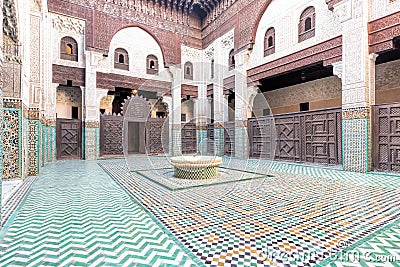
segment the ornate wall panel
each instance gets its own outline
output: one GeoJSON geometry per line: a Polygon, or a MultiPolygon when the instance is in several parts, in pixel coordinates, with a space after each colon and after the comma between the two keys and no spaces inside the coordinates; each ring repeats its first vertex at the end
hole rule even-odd
{"type": "Polygon", "coordinates": [[[115,90],[115,87],[130,88],[140,88],[146,81],[146,79],[116,74],[111,73],[107,73],[97,72],[96,81],[96,87],[104,89],[115,90]]]}
{"type": "Polygon", "coordinates": [[[342,112],[341,109],[329,109],[325,110],[304,112],[262,117],[249,119],[248,132],[249,130],[250,153],[250,157],[282,160],[296,162],[304,162],[328,165],[340,165],[342,162],[341,136],[342,132],[341,117],[342,112]]]}
{"type": "Polygon", "coordinates": [[[256,158],[269,159],[274,159],[274,147],[275,141],[273,137],[272,131],[272,127],[274,127],[274,121],[272,116],[265,116],[267,117],[252,118],[248,120],[248,127],[249,145],[250,143],[249,149],[249,153],[250,157],[256,158]]]}
{"type": "Polygon", "coordinates": [[[386,172],[400,172],[400,104],[390,104],[386,105],[381,105],[373,107],[373,168],[375,171],[386,172]]]}
{"type": "Polygon", "coordinates": [[[85,86],[85,69],[66,66],[57,65],[53,64],[52,69],[53,72],[52,77],[52,82],[58,84],[67,85],[67,80],[71,80],[72,82],[72,86],[85,86]]]}
{"type": "Polygon", "coordinates": [[[22,155],[21,151],[22,139],[22,118],[21,109],[9,108],[3,108],[3,126],[2,124],[3,131],[3,171],[2,169],[3,179],[11,179],[20,178],[22,174],[22,155]]]}
{"type": "Polygon", "coordinates": [[[33,176],[38,175],[39,171],[39,123],[41,123],[37,120],[29,120],[28,147],[27,146],[28,152],[28,176],[33,176]]]}
{"type": "Polygon", "coordinates": [[[84,134],[85,138],[84,149],[85,149],[84,154],[84,159],[87,160],[94,160],[98,158],[99,156],[99,128],[95,127],[88,127],[87,124],[84,130],[84,134]]]}
{"type": "Polygon", "coordinates": [[[309,65],[314,63],[323,62],[325,66],[331,64],[335,62],[341,61],[342,55],[342,35],[332,39],[284,57],[254,68],[247,71],[249,81],[257,81],[261,79],[282,73],[305,66],[309,65]]]}
{"type": "Polygon", "coordinates": [[[182,84],[181,87],[181,92],[182,98],[185,98],[185,96],[189,96],[193,98],[198,98],[198,86],[189,85],[185,84],[182,84]]]}
{"type": "Polygon", "coordinates": [[[122,137],[123,133],[123,116],[101,115],[100,126],[100,156],[115,155],[123,155],[122,137]]]}
{"type": "Polygon", "coordinates": [[[394,48],[393,43],[393,38],[400,36],[400,11],[395,13],[387,16],[376,20],[369,23],[369,47],[370,53],[378,53],[384,51],[389,50],[394,48]]]}
{"type": "Polygon", "coordinates": [[[4,62],[2,68],[3,88],[3,96],[5,97],[20,98],[21,96],[21,63],[17,62],[4,62]]]}
{"type": "Polygon", "coordinates": [[[168,153],[169,142],[168,131],[169,133],[168,126],[168,121],[164,118],[149,118],[146,124],[146,143],[147,153],[152,155],[168,153]]]}
{"type": "Polygon", "coordinates": [[[181,23],[178,23],[158,17],[148,15],[141,12],[137,12],[127,4],[121,5],[115,3],[100,1],[51,0],[48,4],[49,12],[59,13],[86,20],[86,46],[94,48],[99,51],[104,52],[108,51],[111,40],[115,33],[124,27],[133,26],[138,26],[144,29],[153,35],[160,45],[163,51],[164,59],[167,64],[176,64],[180,63],[180,44],[184,44],[201,49],[201,35],[200,30],[192,27],[187,27],[181,23]]]}

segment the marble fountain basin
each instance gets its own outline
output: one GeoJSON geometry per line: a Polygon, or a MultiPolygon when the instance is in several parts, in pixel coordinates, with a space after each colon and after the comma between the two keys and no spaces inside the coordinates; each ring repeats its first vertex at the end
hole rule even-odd
{"type": "Polygon", "coordinates": [[[181,156],[177,157],[171,157],[171,163],[174,168],[174,177],[184,179],[200,180],[205,179],[211,179],[219,177],[218,170],[219,167],[222,163],[222,158],[213,156],[181,156]]]}

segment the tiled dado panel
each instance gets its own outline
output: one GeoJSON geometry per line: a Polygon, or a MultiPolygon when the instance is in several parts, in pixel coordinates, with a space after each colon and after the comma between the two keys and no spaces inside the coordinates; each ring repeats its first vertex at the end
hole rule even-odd
{"type": "Polygon", "coordinates": [[[28,131],[28,148],[27,146],[28,152],[28,176],[34,176],[38,175],[39,171],[39,154],[40,156],[39,149],[39,132],[40,122],[37,120],[29,120],[28,131]]]}
{"type": "Polygon", "coordinates": [[[7,180],[8,179],[20,178],[22,173],[22,155],[21,153],[22,149],[21,144],[22,146],[22,116],[20,108],[3,108],[3,150],[2,148],[3,155],[3,161],[2,178],[7,180]]]}
{"type": "Polygon", "coordinates": [[[38,124],[39,133],[38,131],[38,154],[39,152],[38,159],[39,163],[38,161],[39,168],[45,165],[49,162],[52,162],[56,160],[56,127],[54,126],[48,126],[40,122],[38,124]]]}
{"type": "Polygon", "coordinates": [[[88,160],[94,160],[98,158],[100,153],[99,154],[100,149],[99,142],[99,128],[93,127],[86,127],[85,130],[85,140],[84,144],[85,154],[85,159],[88,160]]]}
{"type": "Polygon", "coordinates": [[[343,120],[343,152],[343,166],[346,171],[361,172],[368,172],[368,126],[369,120],[365,118],[364,119],[360,119],[355,119],[343,120]]]}

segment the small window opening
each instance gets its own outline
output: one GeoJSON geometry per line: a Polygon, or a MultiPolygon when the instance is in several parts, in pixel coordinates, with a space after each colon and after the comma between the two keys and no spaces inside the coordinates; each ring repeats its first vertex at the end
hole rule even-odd
{"type": "Polygon", "coordinates": [[[78,119],[79,118],[78,115],[78,107],[74,107],[73,105],[72,110],[72,119],[78,119]]]}
{"type": "Polygon", "coordinates": [[[72,55],[73,53],[73,45],[71,44],[67,44],[66,47],[66,54],[72,55]]]}
{"type": "Polygon", "coordinates": [[[268,39],[268,47],[272,47],[273,45],[273,39],[271,35],[268,39]]]}
{"type": "Polygon", "coordinates": [[[125,59],[124,55],[121,54],[120,53],[118,62],[122,64],[125,63],[125,59]]]}
{"type": "Polygon", "coordinates": [[[300,103],[300,111],[309,111],[309,102],[304,102],[306,103],[300,103]]]}
{"type": "Polygon", "coordinates": [[[312,26],[311,19],[309,16],[305,21],[305,31],[311,30],[312,26]]]}

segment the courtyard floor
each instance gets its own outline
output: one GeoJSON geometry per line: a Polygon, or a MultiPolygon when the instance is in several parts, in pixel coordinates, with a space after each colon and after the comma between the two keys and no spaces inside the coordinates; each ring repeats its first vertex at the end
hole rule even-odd
{"type": "Polygon", "coordinates": [[[284,266],[400,266],[400,176],[351,173],[333,169],[254,160],[247,161],[225,158],[221,177],[211,183],[191,181],[187,182],[172,178],[170,165],[168,159],[159,157],[144,157],[125,160],[80,161],[58,162],[49,164],[38,177],[28,177],[11,194],[2,206],[3,226],[0,236],[0,266],[284,266]]]}

